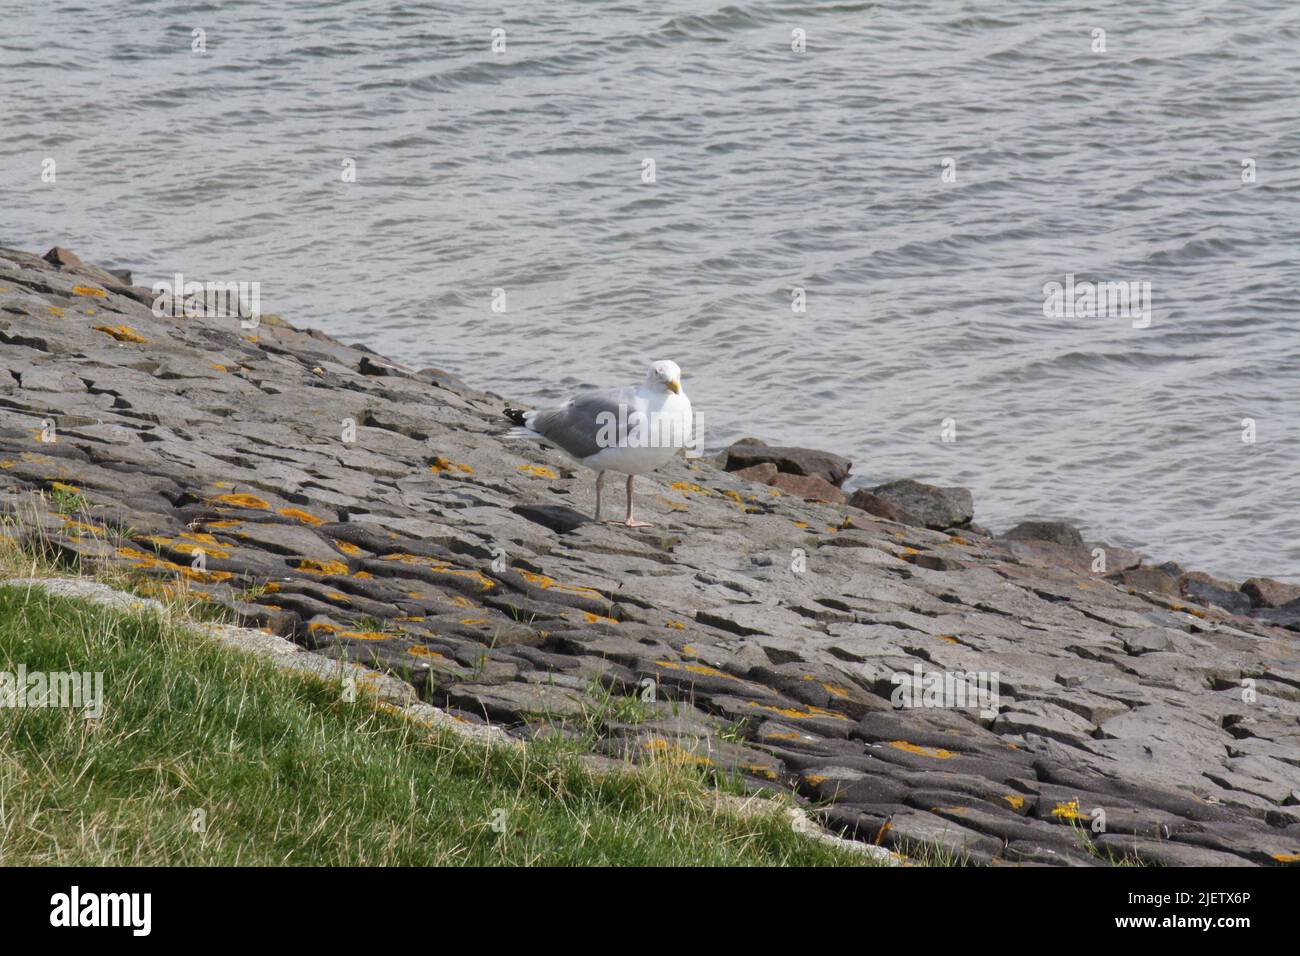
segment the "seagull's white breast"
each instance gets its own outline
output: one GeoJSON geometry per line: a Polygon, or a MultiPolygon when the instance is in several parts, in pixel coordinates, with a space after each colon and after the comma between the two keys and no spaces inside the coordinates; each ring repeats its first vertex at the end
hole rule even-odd
{"type": "Polygon", "coordinates": [[[685,395],[666,392],[652,392],[640,386],[636,391],[634,406],[628,410],[628,428],[617,436],[617,440],[595,454],[582,459],[582,464],[599,471],[607,470],[630,474],[640,474],[657,469],[672,459],[690,440],[693,421],[691,403],[685,395]]]}

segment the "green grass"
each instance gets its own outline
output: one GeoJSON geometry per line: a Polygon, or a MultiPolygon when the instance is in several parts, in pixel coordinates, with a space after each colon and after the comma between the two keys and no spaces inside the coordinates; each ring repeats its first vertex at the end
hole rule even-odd
{"type": "Polygon", "coordinates": [[[488,748],[421,725],[369,702],[345,703],[339,685],[287,673],[199,637],[173,616],[122,612],[0,585],[0,671],[104,672],[105,708],[99,721],[71,709],[0,707],[0,865],[785,865],[862,864],[862,857],[797,834],[777,809],[741,817],[718,800],[718,793],[689,768],[665,764],[602,776],[585,769],[575,755],[538,748],[488,748]]]}
{"type": "Polygon", "coordinates": [[[57,513],[68,516],[73,516],[84,513],[89,509],[89,503],[83,495],[68,487],[57,486],[52,489],[51,494],[53,508],[57,513]]]}

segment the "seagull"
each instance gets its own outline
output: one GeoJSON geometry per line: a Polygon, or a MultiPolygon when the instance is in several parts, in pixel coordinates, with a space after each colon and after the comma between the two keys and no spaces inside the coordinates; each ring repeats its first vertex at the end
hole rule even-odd
{"type": "Polygon", "coordinates": [[[585,391],[556,407],[544,410],[526,411],[507,406],[504,415],[519,427],[513,433],[550,441],[579,463],[596,471],[595,522],[601,522],[602,485],[606,470],[627,474],[627,512],[625,521],[609,521],[631,528],[653,528],[653,524],[634,519],[633,488],[634,476],[655,470],[670,461],[689,442],[692,426],[692,407],[681,387],[681,368],[673,361],[657,361],[651,366],[642,385],[585,391]]]}

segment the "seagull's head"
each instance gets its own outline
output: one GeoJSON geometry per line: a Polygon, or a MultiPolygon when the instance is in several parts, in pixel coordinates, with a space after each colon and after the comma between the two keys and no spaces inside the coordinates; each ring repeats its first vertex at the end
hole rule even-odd
{"type": "Polygon", "coordinates": [[[673,361],[657,361],[651,367],[647,375],[647,386],[665,391],[681,394],[681,372],[679,366],[673,361]]]}

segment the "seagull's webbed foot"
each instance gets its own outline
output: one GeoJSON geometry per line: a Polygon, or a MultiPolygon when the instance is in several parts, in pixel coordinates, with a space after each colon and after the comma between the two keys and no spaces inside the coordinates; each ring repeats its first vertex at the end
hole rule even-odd
{"type": "Polygon", "coordinates": [[[653,523],[638,521],[634,518],[633,501],[633,484],[635,475],[629,474],[627,480],[627,515],[625,520],[617,523],[629,528],[649,528],[654,527],[653,523]]]}

